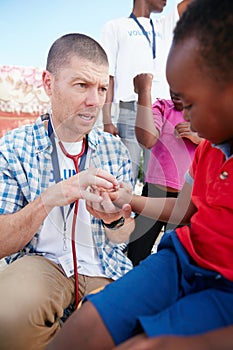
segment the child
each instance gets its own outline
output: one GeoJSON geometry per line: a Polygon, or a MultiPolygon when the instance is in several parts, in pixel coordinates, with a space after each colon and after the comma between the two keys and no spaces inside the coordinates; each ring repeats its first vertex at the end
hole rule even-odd
{"type": "Polygon", "coordinates": [[[197,131],[200,136],[206,139],[197,148],[192,166],[183,188],[178,198],[158,199],[132,195],[123,188],[117,193],[118,205],[131,202],[132,210],[162,220],[171,220],[175,223],[182,219],[187,225],[165,234],[162,239],[157,253],[150,256],[124,276],[95,295],[89,295],[81,310],[74,313],[55,338],[49,349],[111,349],[129,339],[128,343],[118,349],[149,349],[176,350],[191,349],[190,340],[197,339],[195,349],[202,350],[224,350],[233,348],[232,326],[226,329],[233,324],[233,236],[232,232],[233,212],[233,175],[232,171],[233,153],[233,36],[233,2],[228,0],[193,0],[175,28],[173,42],[167,63],[167,78],[172,91],[179,95],[190,120],[192,130],[197,131]],[[216,330],[205,337],[200,334],[216,330]],[[183,339],[181,346],[179,336],[189,336],[183,339]],[[216,329],[225,328],[223,333],[216,329]],[[215,342],[217,335],[222,339],[215,342]]]}
{"type": "MultiPolygon", "coordinates": [[[[194,152],[197,146],[202,140],[196,133],[190,130],[190,123],[184,119],[183,105],[179,97],[174,92],[170,91],[171,100],[159,99],[151,106],[151,94],[152,76],[149,74],[140,74],[134,78],[135,91],[138,93],[138,100],[139,104],[136,121],[136,134],[138,142],[146,148],[151,150],[151,154],[145,179],[146,181],[141,195],[151,197],[176,197],[184,184],[184,178],[193,158],[194,152]]],[[[162,221],[156,221],[140,214],[135,221],[135,229],[130,237],[130,241],[128,245],[128,255],[134,266],[151,254],[152,249],[157,238],[163,228],[175,228],[176,225],[167,224],[162,221]]]]}

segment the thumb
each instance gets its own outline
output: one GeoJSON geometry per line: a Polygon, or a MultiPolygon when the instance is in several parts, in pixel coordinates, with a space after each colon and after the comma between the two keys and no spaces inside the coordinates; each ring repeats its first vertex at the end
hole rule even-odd
{"type": "Polygon", "coordinates": [[[131,215],[132,209],[130,205],[128,204],[124,204],[122,208],[122,216],[125,218],[129,218],[131,215]]]}

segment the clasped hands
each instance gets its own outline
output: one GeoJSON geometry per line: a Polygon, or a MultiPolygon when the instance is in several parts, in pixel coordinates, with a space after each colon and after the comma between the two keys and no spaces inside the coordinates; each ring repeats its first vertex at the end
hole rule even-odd
{"type": "Polygon", "coordinates": [[[132,196],[132,192],[131,187],[122,183],[118,187],[108,190],[104,188],[93,185],[90,186],[89,191],[97,196],[101,196],[102,200],[97,202],[96,201],[92,201],[86,200],[86,206],[89,212],[94,216],[103,220],[107,224],[119,219],[120,217],[129,218],[131,215],[131,210],[130,201],[132,196]]]}
{"type": "Polygon", "coordinates": [[[111,190],[107,190],[97,186],[90,186],[90,191],[96,195],[100,196],[102,199],[101,201],[97,202],[86,201],[86,206],[91,215],[95,216],[97,218],[101,219],[104,223],[109,224],[123,217],[125,218],[125,222],[123,226],[114,231],[110,229],[105,228],[108,239],[113,242],[118,243],[122,243],[127,241],[135,226],[133,217],[131,219],[131,212],[132,210],[130,204],[129,204],[132,197],[132,189],[128,186],[122,183],[118,187],[111,190]]]}

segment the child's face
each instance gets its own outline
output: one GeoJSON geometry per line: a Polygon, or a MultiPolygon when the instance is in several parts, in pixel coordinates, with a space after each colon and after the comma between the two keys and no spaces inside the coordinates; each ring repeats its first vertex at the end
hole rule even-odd
{"type": "Polygon", "coordinates": [[[221,84],[207,74],[202,63],[202,67],[200,67],[200,60],[197,60],[198,56],[198,41],[190,37],[190,39],[176,46],[173,46],[170,52],[167,63],[167,78],[172,91],[181,98],[185,110],[190,121],[192,130],[198,132],[199,136],[207,139],[216,144],[233,139],[233,103],[232,98],[233,84],[221,84]]]}
{"type": "Polygon", "coordinates": [[[170,90],[170,93],[171,99],[173,102],[174,106],[176,110],[181,111],[183,110],[183,105],[181,100],[179,96],[180,95],[175,94],[174,92],[170,90]]]}

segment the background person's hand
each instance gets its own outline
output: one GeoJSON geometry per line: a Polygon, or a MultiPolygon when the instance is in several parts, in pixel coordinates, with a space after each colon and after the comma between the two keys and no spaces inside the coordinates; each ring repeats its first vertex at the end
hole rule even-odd
{"type": "Polygon", "coordinates": [[[142,92],[149,91],[150,94],[151,92],[151,88],[153,79],[153,75],[148,73],[141,73],[134,77],[133,81],[134,85],[134,92],[138,94],[142,92]]]}
{"type": "Polygon", "coordinates": [[[190,122],[180,122],[182,123],[178,123],[175,127],[175,136],[178,138],[187,138],[191,141],[196,144],[198,144],[201,142],[202,138],[199,137],[197,133],[198,132],[193,132],[190,127],[190,122]]]}
{"type": "Polygon", "coordinates": [[[104,131],[109,133],[115,136],[119,135],[119,133],[117,127],[112,123],[105,123],[104,126],[104,131]]]}

